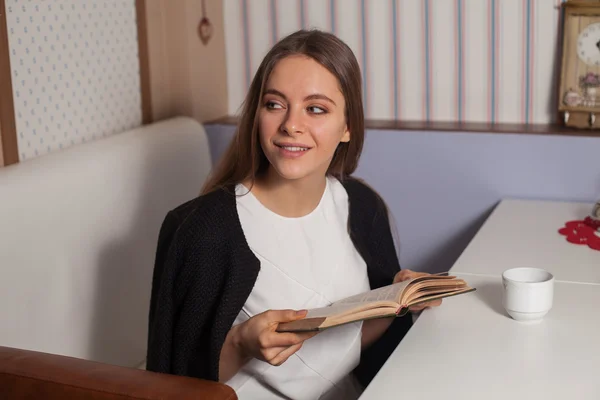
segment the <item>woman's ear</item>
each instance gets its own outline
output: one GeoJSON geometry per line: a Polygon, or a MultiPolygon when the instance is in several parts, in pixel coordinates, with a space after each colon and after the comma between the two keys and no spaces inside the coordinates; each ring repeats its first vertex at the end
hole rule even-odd
{"type": "Polygon", "coordinates": [[[350,140],[350,132],[346,125],[344,132],[344,133],[341,139],[340,138],[340,142],[349,142],[350,140]]]}

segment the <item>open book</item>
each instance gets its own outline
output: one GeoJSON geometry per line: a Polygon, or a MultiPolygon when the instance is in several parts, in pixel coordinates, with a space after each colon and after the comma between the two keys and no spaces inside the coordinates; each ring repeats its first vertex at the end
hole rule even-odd
{"type": "Polygon", "coordinates": [[[304,319],[279,324],[277,332],[293,332],[322,330],[347,323],[375,318],[402,316],[406,314],[411,306],[436,299],[457,295],[474,291],[464,280],[448,275],[426,275],[386,286],[346,298],[333,303],[329,306],[321,308],[309,309],[304,319]]]}

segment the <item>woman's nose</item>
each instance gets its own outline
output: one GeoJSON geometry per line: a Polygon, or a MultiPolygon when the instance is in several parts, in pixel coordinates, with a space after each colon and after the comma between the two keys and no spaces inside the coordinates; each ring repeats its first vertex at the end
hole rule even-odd
{"type": "Polygon", "coordinates": [[[291,106],[286,114],[286,117],[282,124],[282,130],[289,135],[299,134],[303,133],[305,129],[304,124],[304,117],[303,113],[301,109],[296,109],[291,106]]]}

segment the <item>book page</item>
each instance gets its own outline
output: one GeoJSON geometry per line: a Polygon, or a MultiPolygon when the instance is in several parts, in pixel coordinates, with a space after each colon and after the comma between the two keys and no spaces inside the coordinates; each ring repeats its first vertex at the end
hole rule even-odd
{"type": "Polygon", "coordinates": [[[350,322],[359,321],[374,318],[388,317],[397,316],[398,311],[397,307],[377,307],[379,308],[365,310],[350,314],[344,315],[340,317],[335,316],[327,319],[321,324],[320,328],[326,328],[343,324],[350,322]]]}
{"type": "Polygon", "coordinates": [[[382,307],[399,307],[401,294],[406,291],[408,286],[414,282],[426,281],[431,279],[435,282],[422,282],[420,286],[416,286],[413,290],[407,289],[411,293],[417,290],[421,287],[445,285],[444,280],[448,280],[452,278],[447,276],[430,276],[423,276],[386,286],[339,300],[328,306],[308,310],[306,318],[318,318],[335,316],[339,318],[345,315],[360,311],[382,307]]]}
{"type": "Polygon", "coordinates": [[[403,282],[399,282],[395,284],[383,287],[353,296],[335,302],[334,305],[341,304],[352,304],[385,301],[398,302],[401,293],[412,280],[408,280],[403,282]]]}
{"type": "Polygon", "coordinates": [[[406,287],[410,281],[398,282],[398,283],[348,297],[337,301],[328,306],[320,308],[309,309],[305,318],[310,318],[329,317],[334,315],[338,317],[354,312],[381,307],[398,307],[398,301],[400,294],[406,287]]]}
{"type": "Polygon", "coordinates": [[[446,291],[442,293],[432,294],[427,294],[418,298],[411,300],[409,304],[410,306],[421,303],[431,301],[435,299],[445,298],[454,296],[475,291],[475,288],[468,287],[466,288],[453,290],[451,291],[446,291]]]}
{"type": "Polygon", "coordinates": [[[409,287],[403,294],[401,303],[404,305],[411,302],[416,296],[423,296],[436,293],[450,292],[464,288],[467,286],[465,281],[461,279],[442,277],[430,277],[426,278],[413,280],[414,284],[409,287]]]}
{"type": "Polygon", "coordinates": [[[323,307],[321,308],[309,309],[305,318],[317,318],[334,316],[340,316],[344,315],[361,310],[366,306],[360,303],[342,304],[337,304],[335,303],[330,306],[323,307]]]}

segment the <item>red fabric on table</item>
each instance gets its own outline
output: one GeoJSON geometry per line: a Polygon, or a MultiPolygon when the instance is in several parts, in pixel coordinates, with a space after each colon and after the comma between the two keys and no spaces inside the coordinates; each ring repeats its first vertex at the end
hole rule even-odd
{"type": "Polygon", "coordinates": [[[600,237],[596,235],[597,229],[586,220],[579,220],[569,221],[565,223],[565,226],[558,231],[560,234],[566,236],[566,240],[571,243],[581,245],[586,245],[591,249],[600,251],[600,237]]]}

